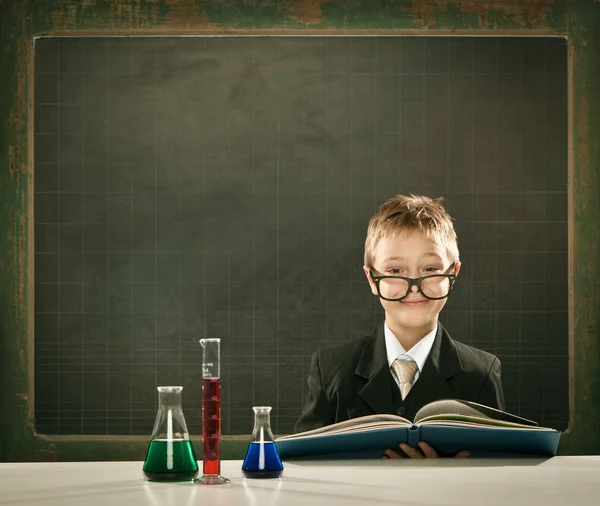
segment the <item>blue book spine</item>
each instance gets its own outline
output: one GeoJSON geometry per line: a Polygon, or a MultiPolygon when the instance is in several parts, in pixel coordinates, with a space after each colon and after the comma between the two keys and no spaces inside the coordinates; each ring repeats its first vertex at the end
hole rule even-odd
{"type": "Polygon", "coordinates": [[[415,447],[419,446],[417,444],[421,439],[421,429],[422,428],[417,425],[412,425],[408,431],[408,442],[409,446],[415,447]]]}

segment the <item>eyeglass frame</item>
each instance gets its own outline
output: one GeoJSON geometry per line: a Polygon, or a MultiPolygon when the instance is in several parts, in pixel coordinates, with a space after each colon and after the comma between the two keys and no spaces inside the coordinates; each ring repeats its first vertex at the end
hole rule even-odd
{"type": "MultiPolygon", "coordinates": [[[[422,294],[427,300],[442,300],[448,297],[453,290],[456,279],[456,273],[448,274],[434,274],[417,278],[411,278],[400,276],[393,276],[385,275],[375,276],[373,267],[369,265],[369,275],[376,285],[377,291],[380,298],[387,301],[394,302],[400,301],[406,298],[409,294],[413,285],[417,286],[418,292],[422,294]],[[380,285],[380,281],[386,278],[401,279],[409,283],[406,294],[402,297],[393,299],[387,298],[381,295],[380,285]],[[423,292],[421,284],[424,279],[432,278],[433,277],[447,277],[450,281],[450,285],[447,295],[440,297],[430,297],[423,292]]],[[[454,263],[447,269],[455,268],[456,264],[454,263]]]]}

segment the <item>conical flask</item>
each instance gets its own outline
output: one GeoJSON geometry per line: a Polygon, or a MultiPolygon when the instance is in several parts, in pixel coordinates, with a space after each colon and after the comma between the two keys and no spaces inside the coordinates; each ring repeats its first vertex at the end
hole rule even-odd
{"type": "Polygon", "coordinates": [[[242,471],[245,476],[249,478],[276,478],[280,477],[283,471],[283,466],[278,454],[274,441],[270,425],[270,412],[272,408],[269,406],[258,406],[253,407],[254,415],[254,428],[252,434],[252,439],[249,445],[245,459],[242,466],[242,471]]]}
{"type": "Polygon", "coordinates": [[[152,481],[189,481],[195,478],[199,469],[181,406],[181,394],[183,387],[179,386],[161,386],[157,387],[159,394],[159,406],[149,447],[143,467],[145,479],[152,481]]]}

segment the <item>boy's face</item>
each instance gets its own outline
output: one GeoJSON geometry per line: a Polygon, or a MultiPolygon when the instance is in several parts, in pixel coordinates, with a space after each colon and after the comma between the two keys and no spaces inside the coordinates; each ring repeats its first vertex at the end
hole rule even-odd
{"type": "MultiPolygon", "coordinates": [[[[417,232],[402,232],[393,237],[382,238],[377,245],[374,252],[374,258],[372,267],[375,275],[401,276],[411,278],[416,278],[436,274],[458,274],[460,267],[460,262],[456,262],[454,268],[445,248],[434,241],[417,232]]],[[[418,290],[416,286],[412,286],[410,292],[407,297],[400,301],[388,301],[379,299],[386,313],[386,320],[396,328],[416,329],[434,326],[440,312],[448,299],[432,300],[427,299],[418,290]]],[[[370,285],[373,294],[378,296],[377,288],[369,273],[369,266],[364,266],[364,270],[370,285]]]]}

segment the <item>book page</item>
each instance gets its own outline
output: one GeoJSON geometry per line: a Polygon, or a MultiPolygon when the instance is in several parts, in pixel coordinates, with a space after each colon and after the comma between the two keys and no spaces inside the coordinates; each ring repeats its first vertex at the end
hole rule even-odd
{"type": "Polygon", "coordinates": [[[493,420],[504,423],[515,424],[526,427],[534,427],[538,425],[536,422],[513,414],[470,401],[466,401],[458,399],[445,399],[432,402],[422,407],[416,414],[415,419],[415,423],[420,423],[434,416],[439,420],[441,416],[447,419],[453,419],[454,414],[465,417],[473,417],[479,420],[493,420]]]}
{"type": "Polygon", "coordinates": [[[444,414],[442,415],[436,415],[424,418],[419,421],[419,425],[423,426],[428,425],[459,426],[467,427],[484,426],[491,428],[509,428],[518,429],[541,430],[554,430],[548,428],[521,424],[502,421],[489,418],[477,417],[461,415],[444,414]]]}
{"type": "Polygon", "coordinates": [[[313,436],[339,434],[349,432],[358,432],[383,428],[413,426],[412,422],[402,417],[388,414],[379,414],[360,417],[319,428],[307,431],[301,433],[282,436],[275,440],[287,440],[313,436]]]}

